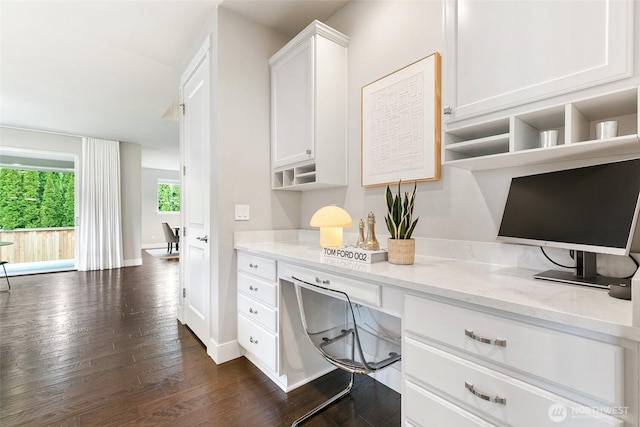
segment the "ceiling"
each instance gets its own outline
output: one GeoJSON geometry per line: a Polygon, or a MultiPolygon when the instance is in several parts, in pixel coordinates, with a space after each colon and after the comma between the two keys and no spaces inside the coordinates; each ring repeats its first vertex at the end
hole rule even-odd
{"type": "MultiPolygon", "coordinates": [[[[189,51],[220,0],[119,0],[101,1],[79,0],[0,0],[0,126],[23,128],[66,134],[118,140],[175,153],[179,152],[179,128],[177,122],[164,118],[176,104],[180,73],[189,51]]],[[[221,6],[292,37],[314,19],[326,20],[349,0],[224,0],[221,6]]]]}

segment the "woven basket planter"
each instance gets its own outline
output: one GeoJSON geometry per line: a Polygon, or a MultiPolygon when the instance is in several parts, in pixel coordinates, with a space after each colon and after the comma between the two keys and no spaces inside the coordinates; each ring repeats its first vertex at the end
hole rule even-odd
{"type": "Polygon", "coordinates": [[[388,238],[387,243],[388,261],[394,264],[409,265],[414,263],[415,255],[415,239],[392,239],[388,238]]]}

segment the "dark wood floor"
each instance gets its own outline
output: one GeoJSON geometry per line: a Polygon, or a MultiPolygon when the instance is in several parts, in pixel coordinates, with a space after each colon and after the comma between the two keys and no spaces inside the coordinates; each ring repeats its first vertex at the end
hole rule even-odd
{"type": "MultiPolygon", "coordinates": [[[[346,373],[336,371],[289,393],[284,393],[243,357],[217,366],[190,331],[176,320],[178,261],[151,258],[145,253],[143,266],[98,272],[70,272],[13,277],[11,293],[0,293],[0,426],[86,426],[103,425],[196,426],[286,426],[299,416],[342,388],[349,379],[346,373]]],[[[367,377],[358,377],[352,394],[306,423],[305,426],[400,426],[400,395],[367,377]]]]}

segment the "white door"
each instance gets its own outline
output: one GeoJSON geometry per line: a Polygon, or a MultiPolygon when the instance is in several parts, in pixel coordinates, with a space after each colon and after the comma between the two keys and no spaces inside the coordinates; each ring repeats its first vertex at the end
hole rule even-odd
{"type": "Polygon", "coordinates": [[[182,120],[182,150],[184,166],[183,177],[183,229],[181,257],[182,261],[184,322],[207,347],[209,340],[210,310],[210,249],[208,239],[210,234],[209,181],[209,110],[209,55],[208,50],[203,56],[181,88],[183,109],[182,120]]]}

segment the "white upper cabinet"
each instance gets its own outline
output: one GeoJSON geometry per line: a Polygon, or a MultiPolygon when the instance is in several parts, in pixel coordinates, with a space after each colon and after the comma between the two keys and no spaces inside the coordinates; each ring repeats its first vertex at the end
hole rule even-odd
{"type": "Polygon", "coordinates": [[[445,121],[451,122],[592,86],[628,77],[633,74],[633,0],[601,0],[583,1],[567,0],[547,1],[445,0],[445,75],[447,80],[443,106],[451,108],[451,114],[445,115],[445,121]]]}
{"type": "Polygon", "coordinates": [[[552,1],[446,0],[445,13],[444,97],[444,131],[443,164],[473,170],[481,170],[610,156],[637,156],[640,152],[640,144],[638,140],[640,70],[635,70],[634,28],[638,31],[639,25],[633,0],[552,1]],[[603,121],[615,121],[619,124],[617,134],[602,138],[596,135],[597,124],[603,121]],[[558,132],[557,144],[546,146],[540,143],[540,133],[546,131],[558,132]]]}
{"type": "Polygon", "coordinates": [[[315,20],[269,60],[271,68],[271,149],[272,189],[301,190],[347,185],[346,168],[347,162],[346,133],[347,46],[349,41],[348,37],[315,20]]]}

